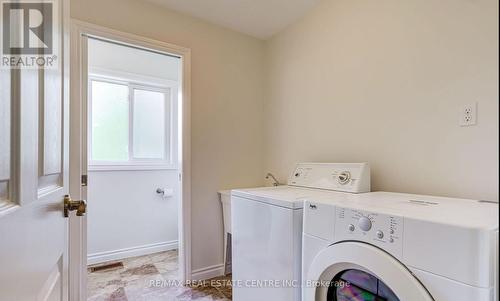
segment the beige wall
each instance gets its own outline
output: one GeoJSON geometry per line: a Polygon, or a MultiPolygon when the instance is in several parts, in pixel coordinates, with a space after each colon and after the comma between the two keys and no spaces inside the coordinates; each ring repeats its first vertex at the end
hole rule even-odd
{"type": "Polygon", "coordinates": [[[294,163],[302,161],[369,161],[372,166],[374,189],[498,200],[498,2],[494,0],[428,0],[410,1],[388,0],[326,0],[299,22],[266,43],[141,1],[129,0],[72,0],[72,17],[100,25],[192,48],[192,112],[193,268],[198,269],[222,263],[222,217],[216,193],[218,189],[262,185],[263,171],[274,171],[284,182],[294,163]],[[478,126],[463,128],[458,126],[458,105],[474,101],[479,103],[478,126]]]}
{"type": "Polygon", "coordinates": [[[71,16],[74,18],[115,29],[191,48],[192,52],[192,248],[192,258],[193,270],[222,263],[222,222],[221,207],[218,201],[217,190],[237,187],[262,185],[263,157],[263,107],[264,93],[262,88],[263,82],[264,45],[262,41],[240,34],[188,17],[178,14],[146,2],[130,0],[72,0],[71,16]]]}
{"type": "Polygon", "coordinates": [[[283,181],[296,161],[367,161],[372,164],[373,189],[485,199],[498,200],[498,0],[427,0],[411,1],[389,0],[370,1],[354,0],[325,0],[300,21],[268,42],[267,61],[269,66],[267,85],[269,96],[265,105],[266,135],[266,170],[276,172],[283,181]],[[478,126],[463,128],[458,126],[458,109],[460,105],[475,101],[479,103],[478,126]]]}

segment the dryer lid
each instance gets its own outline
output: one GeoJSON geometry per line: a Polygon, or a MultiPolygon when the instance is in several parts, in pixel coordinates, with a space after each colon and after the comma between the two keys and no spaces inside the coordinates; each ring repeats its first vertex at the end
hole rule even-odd
{"type": "Polygon", "coordinates": [[[232,190],[231,195],[241,197],[248,199],[286,208],[293,209],[299,209],[303,208],[304,200],[329,197],[334,197],[343,198],[344,193],[323,190],[289,186],[278,186],[276,187],[266,187],[232,190]]]}

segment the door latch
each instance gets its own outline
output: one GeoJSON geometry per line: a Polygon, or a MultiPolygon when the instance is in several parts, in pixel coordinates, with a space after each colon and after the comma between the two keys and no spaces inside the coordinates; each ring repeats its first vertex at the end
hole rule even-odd
{"type": "Polygon", "coordinates": [[[69,211],[75,211],[76,209],[76,216],[84,216],[86,212],[87,205],[85,200],[81,200],[77,201],[72,200],[70,196],[65,194],[64,199],[64,217],[69,217],[69,211]]]}

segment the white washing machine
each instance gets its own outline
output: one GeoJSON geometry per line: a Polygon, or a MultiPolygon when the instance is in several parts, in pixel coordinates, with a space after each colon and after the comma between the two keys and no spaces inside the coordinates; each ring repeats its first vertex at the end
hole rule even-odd
{"type": "Polygon", "coordinates": [[[333,197],[306,201],[304,207],[303,264],[303,301],[357,301],[376,300],[399,301],[498,301],[498,204],[490,202],[381,192],[351,195],[349,200],[333,197]]]}
{"type": "Polygon", "coordinates": [[[299,301],[301,297],[301,252],[303,209],[304,199],[326,197],[334,195],[338,198],[360,192],[366,192],[370,190],[370,170],[368,164],[336,164],[302,163],[297,165],[290,177],[286,186],[256,188],[252,189],[233,190],[231,194],[233,297],[234,301],[254,301],[258,300],[281,301],[299,301]]]}

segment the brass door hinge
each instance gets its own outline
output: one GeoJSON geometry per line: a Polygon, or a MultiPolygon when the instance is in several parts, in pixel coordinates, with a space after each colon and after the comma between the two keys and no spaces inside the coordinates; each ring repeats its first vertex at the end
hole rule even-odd
{"type": "Polygon", "coordinates": [[[81,178],[81,186],[84,187],[88,186],[88,175],[82,175],[81,178]]]}

